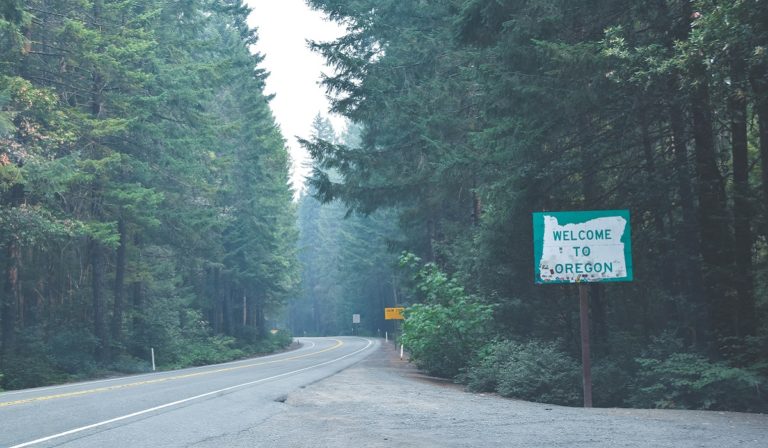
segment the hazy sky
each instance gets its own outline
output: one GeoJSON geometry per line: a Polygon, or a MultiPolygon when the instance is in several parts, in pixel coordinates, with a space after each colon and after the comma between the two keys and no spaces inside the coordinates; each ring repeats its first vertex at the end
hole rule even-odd
{"type": "MultiPolygon", "coordinates": [[[[271,73],[266,82],[266,94],[276,94],[270,105],[289,147],[294,166],[292,178],[294,188],[298,188],[308,171],[306,166],[309,157],[296,141],[295,136],[307,138],[310,133],[312,120],[318,112],[327,114],[328,105],[324,90],[318,83],[322,72],[330,73],[330,69],[324,66],[323,58],[307,49],[306,39],[325,41],[333,39],[343,34],[343,30],[334,23],[326,20],[322,14],[309,8],[302,0],[246,0],[253,11],[249,18],[249,25],[258,29],[259,41],[255,49],[266,56],[261,66],[271,73]]],[[[344,121],[337,117],[330,117],[338,133],[344,121]]]]}

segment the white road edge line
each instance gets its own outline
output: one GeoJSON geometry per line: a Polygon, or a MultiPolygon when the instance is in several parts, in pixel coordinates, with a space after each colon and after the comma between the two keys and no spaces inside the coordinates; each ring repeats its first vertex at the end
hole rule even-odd
{"type": "Polygon", "coordinates": [[[107,420],[34,440],[20,444],[14,445],[8,448],[23,448],[91,429],[152,412],[181,404],[205,397],[270,380],[287,376],[342,360],[359,353],[369,348],[374,342],[369,339],[363,339],[368,342],[366,346],[361,349],[338,358],[311,366],[266,378],[240,384],[175,401],[107,420]]]}
{"type": "MultiPolygon", "coordinates": [[[[207,365],[174,370],[151,372],[134,375],[129,375],[99,380],[77,382],[73,383],[50,386],[10,391],[0,392],[0,397],[4,397],[8,396],[34,392],[42,392],[59,389],[85,386],[128,379],[132,380],[149,376],[162,376],[182,372],[201,370],[229,365],[235,365],[265,359],[269,359],[283,355],[296,353],[296,351],[286,351],[284,352],[221,363],[207,365]]],[[[312,341],[306,341],[312,344],[310,347],[302,347],[302,349],[311,349],[317,345],[312,341]]],[[[309,339],[308,336],[303,339],[309,339]]]]}

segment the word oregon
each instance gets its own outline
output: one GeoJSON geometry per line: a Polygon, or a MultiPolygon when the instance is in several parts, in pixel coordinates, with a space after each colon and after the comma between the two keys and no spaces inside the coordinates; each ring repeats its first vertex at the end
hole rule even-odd
{"type": "Polygon", "coordinates": [[[554,264],[554,272],[558,274],[573,274],[596,273],[613,273],[613,262],[600,262],[598,263],[574,263],[554,264]]]}
{"type": "Polygon", "coordinates": [[[611,240],[611,229],[585,229],[576,231],[570,230],[563,230],[553,231],[553,237],[554,241],[569,241],[592,240],[611,240]]]}

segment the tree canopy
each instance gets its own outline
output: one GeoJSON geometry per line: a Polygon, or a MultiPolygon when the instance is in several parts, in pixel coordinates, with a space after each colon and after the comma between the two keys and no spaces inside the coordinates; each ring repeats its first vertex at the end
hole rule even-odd
{"type": "Polygon", "coordinates": [[[145,370],[151,346],[162,366],[178,366],[222,360],[269,348],[270,332],[297,283],[295,212],[288,176],[290,164],[284,141],[269,108],[269,97],[264,92],[265,71],[260,67],[262,55],[250,52],[258,34],[245,23],[250,10],[239,0],[222,2],[205,0],[129,2],[106,0],[55,2],[4,2],[0,14],[0,215],[0,261],[4,286],[0,296],[0,370],[5,388],[31,386],[106,369],[145,370]]]}
{"type": "MultiPolygon", "coordinates": [[[[597,362],[626,374],[623,393],[601,398],[603,404],[626,404],[637,362],[656,341],[665,341],[675,350],[767,375],[768,341],[766,318],[768,199],[768,111],[766,107],[767,5],[748,1],[561,1],[449,0],[433,2],[309,0],[310,5],[347,27],[345,35],[333,41],[311,44],[337,71],[323,80],[335,110],[362,128],[360,146],[354,147],[318,138],[305,143],[317,165],[310,181],[322,201],[342,201],[349,210],[365,214],[384,209],[397,211],[406,248],[462,285],[476,303],[494,306],[494,337],[516,341],[543,340],[545,345],[496,347],[481,353],[539,349],[554,340],[572,358],[578,355],[578,317],[574,286],[533,286],[532,211],[629,209],[632,216],[635,282],[627,284],[594,284],[589,288],[597,362]]],[[[421,321],[439,309],[414,307],[412,328],[429,328],[421,321]]],[[[409,302],[431,302],[412,290],[409,302]]]]}

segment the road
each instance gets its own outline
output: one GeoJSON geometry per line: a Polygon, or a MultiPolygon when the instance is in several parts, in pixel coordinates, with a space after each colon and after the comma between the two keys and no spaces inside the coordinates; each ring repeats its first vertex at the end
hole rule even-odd
{"type": "MultiPolygon", "coordinates": [[[[296,350],[270,356],[211,366],[58,386],[0,393],[0,447],[48,447],[53,446],[76,447],[183,447],[206,445],[217,446],[216,438],[228,438],[227,446],[240,434],[249,438],[249,432],[279,411],[288,394],[336,373],[365,358],[378,347],[379,341],[350,337],[334,338],[301,338],[302,347],[296,350]]],[[[242,444],[253,446],[243,439],[242,444]]]]}
{"type": "Polygon", "coordinates": [[[0,394],[0,447],[84,447],[305,448],[350,448],[431,447],[472,448],[476,447],[575,448],[721,448],[725,447],[764,448],[768,439],[768,415],[724,412],[628,409],[571,408],[502,398],[494,395],[466,393],[459,386],[425,377],[400,357],[394,344],[361,338],[343,337],[337,338],[301,338],[303,346],[297,350],[271,356],[212,366],[0,394]]]}

